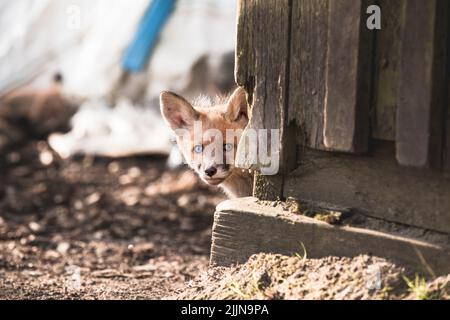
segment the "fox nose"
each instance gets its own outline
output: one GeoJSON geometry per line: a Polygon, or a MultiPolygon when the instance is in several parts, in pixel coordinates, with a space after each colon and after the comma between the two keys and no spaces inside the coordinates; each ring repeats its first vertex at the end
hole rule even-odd
{"type": "Polygon", "coordinates": [[[205,170],[205,174],[210,177],[212,177],[217,173],[217,169],[214,167],[210,167],[205,170]]]}

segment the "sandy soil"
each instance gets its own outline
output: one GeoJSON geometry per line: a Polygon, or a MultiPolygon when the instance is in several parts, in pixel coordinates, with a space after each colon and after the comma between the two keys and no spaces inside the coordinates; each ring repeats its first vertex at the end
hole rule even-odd
{"type": "Polygon", "coordinates": [[[0,299],[273,299],[428,299],[433,298],[448,299],[450,295],[450,276],[426,282],[400,267],[378,257],[360,256],[352,259],[331,257],[320,259],[309,259],[302,254],[292,257],[264,254],[255,255],[245,264],[228,268],[208,268],[211,230],[214,208],[224,197],[219,191],[205,188],[191,171],[182,170],[171,173],[164,168],[164,157],[137,157],[114,160],[82,157],[63,161],[50,151],[46,142],[31,142],[0,156],[0,274],[0,299]],[[405,276],[412,280],[408,286],[405,276]]]}
{"type": "Polygon", "coordinates": [[[224,197],[219,191],[206,189],[190,171],[167,172],[164,167],[165,159],[161,157],[142,157],[111,160],[86,157],[63,161],[50,151],[45,142],[33,142],[8,153],[0,159],[0,298],[13,299],[81,298],[96,299],[153,299],[167,296],[207,268],[214,208],[224,197]]]}
{"type": "Polygon", "coordinates": [[[212,268],[189,283],[188,288],[178,292],[174,297],[178,299],[312,299],[372,299],[450,299],[450,276],[437,278],[429,281],[419,275],[412,275],[409,271],[381,258],[364,255],[353,258],[328,257],[320,259],[308,259],[301,255],[292,257],[274,254],[258,254],[252,256],[247,263],[228,268],[218,267],[212,268]]]}

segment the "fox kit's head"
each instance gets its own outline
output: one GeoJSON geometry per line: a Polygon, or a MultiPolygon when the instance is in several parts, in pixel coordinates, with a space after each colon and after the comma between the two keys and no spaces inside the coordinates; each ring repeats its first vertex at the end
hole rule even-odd
{"type": "Polygon", "coordinates": [[[178,146],[189,165],[198,173],[202,180],[211,185],[218,185],[225,181],[233,172],[236,149],[241,135],[248,122],[247,102],[244,89],[239,88],[223,103],[207,106],[192,105],[183,98],[171,92],[162,92],[160,98],[161,111],[164,119],[175,133],[178,146]]]}

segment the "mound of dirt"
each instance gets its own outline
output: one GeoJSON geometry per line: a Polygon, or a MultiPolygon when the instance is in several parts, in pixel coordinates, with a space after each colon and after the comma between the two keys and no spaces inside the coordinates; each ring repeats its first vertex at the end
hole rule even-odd
{"type": "Polygon", "coordinates": [[[347,258],[330,257],[319,259],[307,259],[300,256],[287,256],[275,254],[259,254],[251,256],[247,263],[230,267],[215,267],[210,269],[195,280],[190,282],[187,290],[180,291],[172,298],[181,299],[448,299],[450,291],[450,276],[438,278],[433,281],[426,283],[424,279],[418,276],[410,280],[410,273],[406,270],[381,258],[362,255],[351,259],[347,258]]]}

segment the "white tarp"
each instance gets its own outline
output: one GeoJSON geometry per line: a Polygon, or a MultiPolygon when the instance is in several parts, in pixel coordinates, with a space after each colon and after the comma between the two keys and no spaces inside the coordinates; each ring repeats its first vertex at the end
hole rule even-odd
{"type": "MultiPolygon", "coordinates": [[[[109,108],[104,99],[115,89],[122,74],[121,63],[122,55],[132,40],[140,20],[151,1],[142,0],[0,0],[0,95],[18,85],[46,86],[52,75],[57,71],[62,72],[64,79],[63,93],[84,98],[88,100],[72,120],[73,131],[65,135],[53,135],[50,140],[52,147],[62,155],[69,156],[75,153],[118,155],[138,153],[169,152],[171,145],[168,132],[155,105],[146,105],[155,111],[145,111],[144,107],[135,109],[129,102],[120,102],[117,108],[109,108]]],[[[147,101],[154,101],[162,90],[182,91],[191,80],[190,69],[199,58],[208,55],[214,63],[214,58],[233,50],[235,45],[235,28],[236,2],[232,0],[178,0],[174,11],[164,27],[147,69],[142,75],[147,101]]]]}
{"type": "MultiPolygon", "coordinates": [[[[103,97],[109,94],[121,75],[120,63],[123,53],[132,40],[138,24],[146,9],[151,1],[146,0],[0,0],[0,94],[17,85],[27,83],[33,79],[34,84],[46,85],[48,80],[55,71],[61,71],[65,80],[64,89],[66,93],[84,97],[94,98],[103,97]]],[[[153,52],[147,72],[148,88],[148,96],[151,97],[168,88],[181,90],[187,81],[189,69],[200,56],[207,54],[212,56],[233,50],[235,42],[235,19],[236,9],[234,0],[178,0],[174,11],[164,28],[157,46],[153,52]]]]}
{"type": "Polygon", "coordinates": [[[79,153],[112,157],[119,157],[134,154],[144,154],[150,152],[160,154],[167,154],[171,152],[170,133],[163,121],[154,121],[160,116],[152,109],[133,106],[128,100],[120,99],[113,110],[102,100],[90,100],[81,106],[80,110],[72,119],[73,129],[67,134],[54,133],[49,138],[50,146],[59,153],[61,157],[66,158],[75,154],[79,153]]]}
{"type": "Polygon", "coordinates": [[[34,83],[45,85],[54,71],[61,71],[65,78],[65,89],[68,93],[86,97],[101,96],[107,93],[120,73],[120,57],[133,35],[140,19],[149,3],[148,0],[14,0],[1,0],[0,17],[0,93],[16,85],[25,83],[35,78],[34,83]]]}

